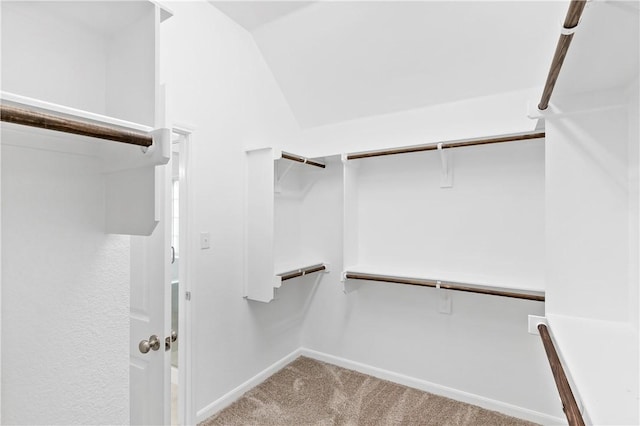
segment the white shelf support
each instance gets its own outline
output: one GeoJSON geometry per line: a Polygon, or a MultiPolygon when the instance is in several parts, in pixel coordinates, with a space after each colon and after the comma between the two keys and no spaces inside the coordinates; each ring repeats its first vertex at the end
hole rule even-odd
{"type": "Polygon", "coordinates": [[[438,295],[438,312],[444,314],[452,314],[452,297],[450,291],[440,288],[441,281],[437,281],[436,286],[436,291],[438,295]]]}
{"type": "MultiPolygon", "coordinates": [[[[284,169],[279,175],[275,177],[274,189],[275,193],[281,193],[282,191],[282,182],[283,180],[291,170],[294,167],[295,163],[291,162],[289,163],[288,163],[284,169]]],[[[276,173],[280,167],[276,165],[276,173]]]]}
{"type": "Polygon", "coordinates": [[[438,143],[437,148],[440,155],[441,163],[441,179],[440,188],[449,188],[453,187],[453,176],[452,161],[451,154],[445,151],[443,147],[443,143],[438,143]]]}

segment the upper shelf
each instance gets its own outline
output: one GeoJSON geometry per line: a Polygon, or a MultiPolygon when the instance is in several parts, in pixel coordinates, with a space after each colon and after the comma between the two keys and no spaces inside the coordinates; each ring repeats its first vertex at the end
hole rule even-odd
{"type": "MultiPolygon", "coordinates": [[[[2,91],[0,97],[3,106],[13,107],[45,115],[49,115],[68,122],[59,124],[62,128],[55,128],[56,123],[47,123],[47,116],[40,119],[34,116],[32,126],[60,130],[65,127],[76,131],[63,130],[63,131],[88,136],[145,146],[151,146],[151,139],[147,134],[153,130],[151,127],[91,112],[52,103],[41,100],[2,91]],[[129,140],[124,139],[126,132],[130,134],[129,140]],[[100,135],[101,130],[96,127],[102,127],[104,134],[100,135]],[[80,128],[85,124],[85,129],[80,128]]],[[[4,111],[3,112],[2,121],[6,121],[4,111]]],[[[27,124],[11,120],[10,121],[19,124],[27,124]]]]}
{"type": "Polygon", "coordinates": [[[316,167],[321,168],[326,168],[325,164],[318,161],[294,154],[289,153],[285,152],[280,152],[280,158],[288,160],[293,161],[307,165],[316,167]]]}
{"type": "Polygon", "coordinates": [[[47,102],[1,91],[0,98],[2,108],[1,117],[3,124],[3,143],[62,152],[68,152],[83,155],[103,158],[103,171],[108,172],[164,164],[169,160],[169,131],[165,129],[155,130],[147,126],[47,102]]]}
{"type": "Polygon", "coordinates": [[[275,168],[274,171],[274,192],[279,196],[289,196],[300,197],[305,195],[312,187],[322,171],[326,166],[322,161],[286,152],[278,151],[274,151],[275,168]]]}
{"type": "Polygon", "coordinates": [[[2,146],[13,146],[97,158],[100,166],[95,172],[105,173],[105,233],[137,235],[151,235],[158,222],[156,197],[155,166],[168,163],[170,156],[170,129],[152,129],[142,125],[8,93],[1,93],[2,146]],[[113,136],[124,136],[130,139],[132,135],[149,146],[111,141],[113,136]]]}
{"type": "Polygon", "coordinates": [[[353,266],[348,268],[343,274],[344,279],[351,279],[382,282],[440,288],[458,291],[499,296],[537,301],[545,301],[545,292],[539,289],[525,288],[509,285],[496,285],[478,281],[478,277],[467,275],[465,279],[461,274],[447,274],[448,279],[440,278],[418,278],[419,275],[410,275],[398,273],[384,272],[379,267],[353,266]]]}
{"type": "Polygon", "coordinates": [[[354,160],[382,156],[402,154],[427,151],[432,151],[442,149],[465,147],[472,146],[493,144],[529,140],[541,139],[545,137],[545,131],[537,131],[533,132],[499,136],[453,141],[448,141],[434,144],[418,145],[388,149],[345,154],[346,160],[354,160]]]}
{"type": "Polygon", "coordinates": [[[99,0],[83,2],[25,2],[19,1],[3,2],[0,29],[2,41],[2,88],[10,93],[1,93],[2,113],[2,146],[8,151],[14,147],[45,151],[51,154],[51,167],[63,167],[57,160],[61,156],[86,157],[87,170],[104,176],[105,233],[133,235],[150,235],[157,225],[161,206],[159,178],[164,176],[155,166],[168,163],[170,155],[170,130],[162,128],[164,101],[159,81],[158,47],[161,22],[168,14],[154,2],[143,0],[120,2],[99,0]]]}

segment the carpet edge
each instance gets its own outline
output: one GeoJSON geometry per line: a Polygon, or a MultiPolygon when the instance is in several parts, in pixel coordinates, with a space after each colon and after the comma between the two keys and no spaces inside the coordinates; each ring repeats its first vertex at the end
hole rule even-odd
{"type": "Polygon", "coordinates": [[[507,403],[423,380],[375,367],[362,363],[310,349],[302,347],[297,351],[299,356],[303,356],[375,377],[384,380],[459,401],[514,417],[545,425],[566,425],[565,419],[507,403]]]}
{"type": "Polygon", "coordinates": [[[233,389],[196,412],[196,424],[205,420],[238,400],[246,393],[301,356],[306,357],[372,376],[377,378],[452,399],[504,414],[544,425],[566,425],[565,419],[481,396],[401,374],[344,358],[303,347],[299,347],[233,389]]]}

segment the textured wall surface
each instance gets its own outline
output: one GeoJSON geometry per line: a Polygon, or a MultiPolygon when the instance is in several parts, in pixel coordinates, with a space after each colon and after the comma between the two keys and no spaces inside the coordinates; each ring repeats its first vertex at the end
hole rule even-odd
{"type": "MultiPolygon", "coordinates": [[[[104,182],[94,161],[84,157],[2,145],[2,382],[2,424],[127,424],[129,417],[129,383],[128,362],[129,322],[128,315],[129,293],[129,237],[104,235],[104,182]]],[[[11,139],[3,135],[3,143],[11,139]]]]}

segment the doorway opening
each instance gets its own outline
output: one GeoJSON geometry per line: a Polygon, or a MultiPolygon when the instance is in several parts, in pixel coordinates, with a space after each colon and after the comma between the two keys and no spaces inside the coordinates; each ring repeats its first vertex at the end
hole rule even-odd
{"type": "Polygon", "coordinates": [[[187,273],[187,248],[188,222],[187,199],[187,177],[188,143],[190,136],[190,131],[180,128],[173,128],[171,155],[171,276],[170,284],[171,288],[171,330],[176,332],[179,338],[171,344],[171,425],[183,425],[190,424],[190,368],[188,355],[189,339],[191,334],[189,304],[191,293],[187,273]]]}

